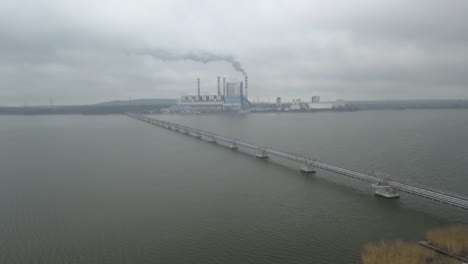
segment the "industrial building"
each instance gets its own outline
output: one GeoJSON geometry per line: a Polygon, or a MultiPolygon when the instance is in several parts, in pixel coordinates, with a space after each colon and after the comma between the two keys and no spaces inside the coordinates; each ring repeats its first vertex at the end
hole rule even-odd
{"type": "Polygon", "coordinates": [[[336,109],[345,107],[345,101],[340,99],[339,99],[334,102],[320,102],[320,97],[318,97],[318,101],[316,98],[315,103],[313,99],[317,96],[313,96],[315,97],[312,97],[312,102],[308,104],[309,111],[310,110],[319,110],[332,109],[336,109]]]}
{"type": "Polygon", "coordinates": [[[308,104],[308,109],[311,110],[318,110],[333,109],[338,108],[345,107],[345,103],[344,101],[340,99],[335,101],[336,102],[321,102],[320,100],[320,96],[312,96],[311,99],[311,103],[308,104]]]}
{"type": "Polygon", "coordinates": [[[281,101],[281,97],[277,97],[276,102],[276,109],[277,111],[281,111],[282,110],[281,106],[282,108],[281,101]]]}
{"type": "Polygon", "coordinates": [[[248,79],[246,75],[244,81],[232,80],[227,80],[223,77],[221,86],[221,77],[218,75],[217,80],[216,94],[201,93],[200,77],[197,80],[197,95],[185,95],[180,98],[175,105],[171,106],[170,112],[193,113],[220,112],[248,112],[253,111],[257,112],[266,111],[314,111],[338,109],[343,109],[346,103],[342,100],[337,100],[334,102],[321,102],[320,96],[312,96],[310,102],[303,102],[301,98],[293,99],[291,103],[282,104],[281,96],[276,98],[276,103],[257,103],[253,105],[247,100],[248,86],[248,79]]]}
{"type": "Polygon", "coordinates": [[[202,96],[194,95],[187,96],[182,96],[175,106],[177,108],[173,109],[180,112],[215,112],[222,111],[223,107],[223,96],[211,95],[200,95],[202,96]]]}
{"type": "Polygon", "coordinates": [[[308,105],[308,109],[310,110],[314,110],[314,109],[318,110],[333,109],[334,107],[334,106],[333,102],[324,102],[320,103],[321,102],[317,103],[309,103],[308,105]]]}
{"type": "Polygon", "coordinates": [[[230,81],[226,82],[226,78],[223,76],[223,86],[221,90],[221,81],[219,75],[217,78],[217,95],[212,95],[206,94],[202,95],[200,89],[200,78],[197,79],[197,95],[189,95],[181,96],[180,100],[177,101],[177,104],[172,106],[170,110],[177,112],[210,112],[233,111],[244,111],[250,109],[250,103],[247,99],[246,95],[248,86],[247,85],[248,80],[245,76],[245,82],[239,81],[230,81]],[[220,94],[222,90],[224,94],[220,94]]]}
{"type": "Polygon", "coordinates": [[[225,111],[238,111],[242,109],[243,109],[243,98],[244,100],[243,92],[244,88],[242,82],[227,82],[226,85],[226,92],[224,100],[223,109],[225,111]]]}
{"type": "Polygon", "coordinates": [[[334,102],[320,102],[320,96],[312,96],[311,101],[312,102],[304,102],[299,98],[297,99],[293,99],[291,104],[288,109],[287,107],[285,110],[296,111],[317,110],[328,110],[341,108],[345,107],[345,103],[344,100],[339,99],[334,102]]]}
{"type": "Polygon", "coordinates": [[[320,96],[312,96],[311,99],[311,103],[320,103],[320,96]]]}
{"type": "Polygon", "coordinates": [[[292,104],[290,106],[290,110],[294,111],[307,110],[308,110],[308,104],[304,102],[299,98],[298,99],[294,99],[292,100],[292,104]]]}

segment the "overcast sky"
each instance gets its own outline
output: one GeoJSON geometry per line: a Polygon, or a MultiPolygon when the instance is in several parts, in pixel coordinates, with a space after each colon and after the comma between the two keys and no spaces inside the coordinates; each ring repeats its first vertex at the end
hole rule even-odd
{"type": "Polygon", "coordinates": [[[177,59],[188,54],[207,54],[232,57],[238,60],[249,76],[250,99],[274,99],[277,95],[287,99],[298,97],[310,100],[310,96],[317,95],[330,100],[341,98],[347,100],[370,99],[468,99],[468,0],[431,0],[303,1],[220,1],[186,0],[154,1],[119,1],[57,0],[37,1],[1,0],[0,5],[0,105],[34,105],[49,104],[52,97],[55,104],[83,104],[103,101],[143,98],[175,98],[196,92],[196,78],[201,77],[202,91],[214,93],[216,89],[216,75],[241,80],[244,76],[234,69],[230,63],[222,61],[204,63],[177,59]],[[154,51],[172,55],[160,58],[149,55],[154,51]]]}

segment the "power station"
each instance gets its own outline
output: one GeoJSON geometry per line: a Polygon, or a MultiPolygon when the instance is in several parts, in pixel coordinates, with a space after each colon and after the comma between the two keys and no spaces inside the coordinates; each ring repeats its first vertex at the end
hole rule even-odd
{"type": "Polygon", "coordinates": [[[223,76],[222,89],[221,88],[221,77],[217,76],[217,94],[201,94],[201,83],[200,78],[197,78],[197,95],[187,95],[181,96],[176,105],[171,106],[171,111],[182,112],[219,112],[223,111],[228,112],[241,112],[250,110],[250,103],[247,98],[248,88],[248,79],[245,75],[245,81],[227,81],[223,76]]]}
{"type": "Polygon", "coordinates": [[[345,102],[339,99],[335,101],[322,102],[320,96],[314,96],[310,97],[310,102],[304,101],[300,98],[292,99],[292,102],[283,102],[281,97],[276,97],[276,103],[264,102],[257,102],[253,104],[248,100],[248,78],[245,74],[243,81],[228,79],[225,77],[217,76],[215,93],[210,94],[202,91],[203,89],[202,81],[198,77],[196,81],[197,91],[196,95],[187,95],[181,96],[177,103],[168,108],[164,109],[165,113],[173,112],[180,113],[196,113],[219,112],[238,112],[240,113],[273,111],[277,112],[300,111],[322,111],[341,110],[345,108],[345,102]]]}

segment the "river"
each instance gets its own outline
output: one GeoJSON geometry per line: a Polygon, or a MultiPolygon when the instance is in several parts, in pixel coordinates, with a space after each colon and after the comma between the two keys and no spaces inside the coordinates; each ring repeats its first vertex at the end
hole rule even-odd
{"type": "MultiPolygon", "coordinates": [[[[228,149],[119,115],[102,116],[59,115],[55,116],[0,116],[0,213],[0,263],[316,263],[358,263],[363,244],[374,241],[400,239],[418,242],[431,227],[459,223],[468,223],[468,212],[404,194],[399,200],[385,200],[374,196],[368,184],[321,171],[314,175],[300,173],[295,165],[278,163],[273,160],[261,161],[246,153],[228,149]]],[[[468,110],[394,110],[382,111],[303,113],[265,113],[241,115],[159,115],[155,117],[295,153],[301,153],[332,164],[363,171],[377,171],[407,180],[468,195],[468,110]]]]}

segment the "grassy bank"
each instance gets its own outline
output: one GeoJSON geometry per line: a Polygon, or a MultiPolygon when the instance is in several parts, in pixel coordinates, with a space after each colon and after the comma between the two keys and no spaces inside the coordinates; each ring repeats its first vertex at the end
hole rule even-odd
{"type": "MultiPolygon", "coordinates": [[[[435,264],[437,263],[444,264],[461,263],[454,258],[450,258],[442,254],[437,253],[432,249],[414,243],[410,243],[402,241],[387,242],[370,243],[365,245],[361,258],[363,264],[424,264],[428,263],[435,264]]],[[[457,225],[433,229],[427,232],[426,237],[431,247],[445,251],[454,255],[466,258],[468,257],[468,226],[464,225],[457,225]]]]}
{"type": "Polygon", "coordinates": [[[387,242],[373,243],[365,245],[364,250],[362,254],[362,264],[397,264],[426,263],[433,263],[434,255],[432,252],[423,248],[418,245],[405,242],[401,241],[394,241],[396,242],[385,243],[387,242]]]}
{"type": "Polygon", "coordinates": [[[433,229],[427,232],[426,239],[430,241],[433,245],[449,252],[456,255],[467,258],[468,256],[468,226],[458,225],[454,226],[433,229]]]}

